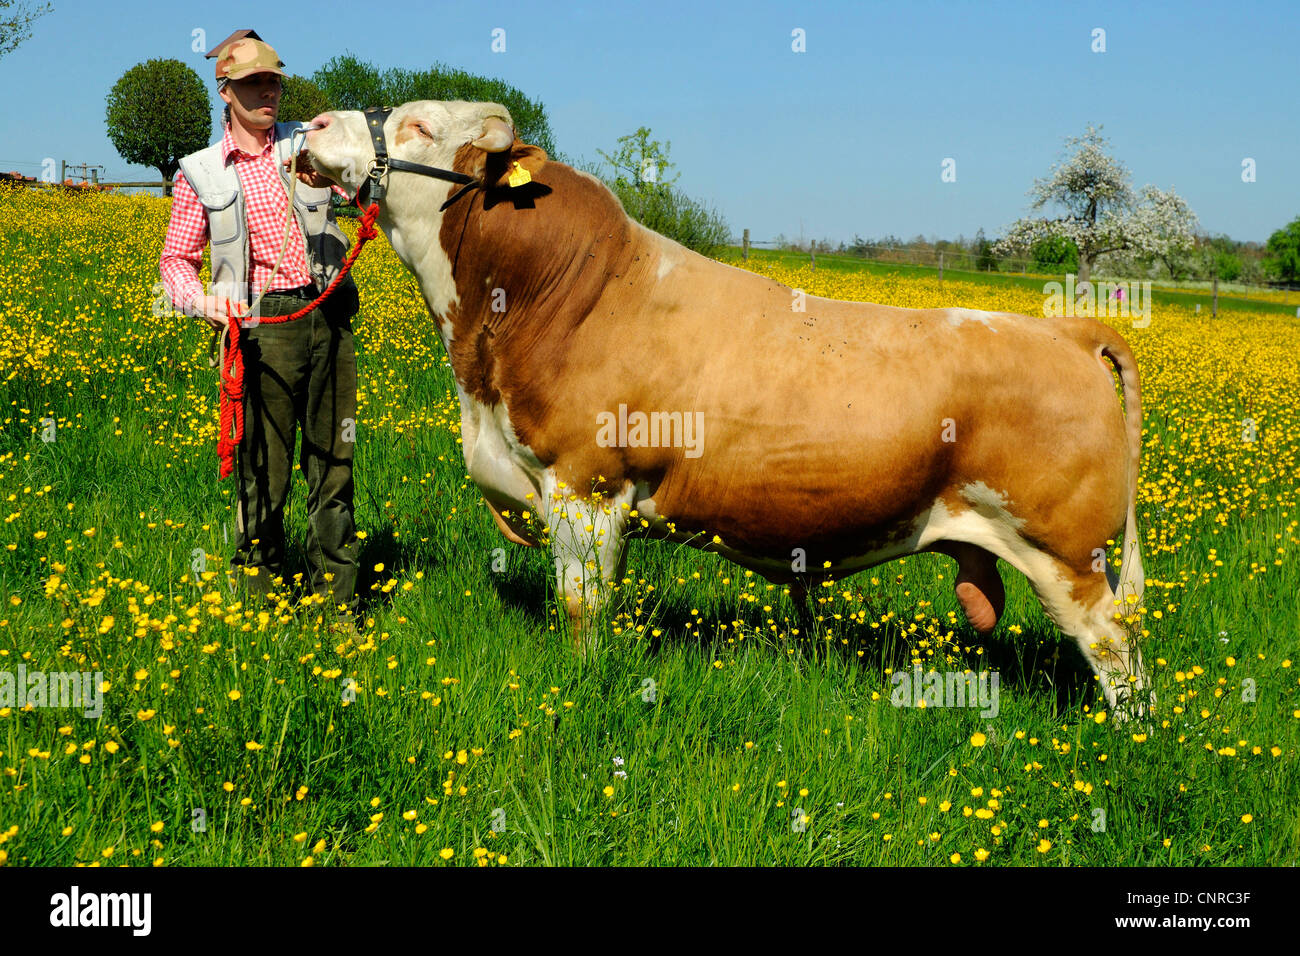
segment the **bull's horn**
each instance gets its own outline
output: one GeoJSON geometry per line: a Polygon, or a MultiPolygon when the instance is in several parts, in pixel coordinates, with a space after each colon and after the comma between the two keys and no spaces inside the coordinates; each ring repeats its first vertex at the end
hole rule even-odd
{"type": "Polygon", "coordinates": [[[497,116],[490,116],[484,119],[482,135],[470,144],[487,152],[502,152],[510,148],[514,140],[514,131],[505,120],[497,116]]]}

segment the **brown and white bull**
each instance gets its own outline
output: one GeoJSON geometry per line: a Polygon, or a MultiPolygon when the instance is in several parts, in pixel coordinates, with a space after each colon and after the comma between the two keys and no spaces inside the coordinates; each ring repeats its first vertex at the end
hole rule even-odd
{"type": "MultiPolygon", "coordinates": [[[[1080,645],[1112,706],[1142,692],[1146,680],[1131,624],[1144,584],[1135,513],[1141,420],[1138,370],[1131,349],[1115,330],[1088,318],[1045,319],[956,308],[914,310],[807,296],[755,273],[709,260],[637,224],[602,183],[516,138],[507,109],[495,103],[419,101],[397,107],[383,125],[391,157],[470,174],[480,185],[439,211],[458,186],[407,172],[390,172],[378,223],[418,282],[455,371],[467,470],[486,498],[503,533],[518,544],[538,544],[538,524],[522,520],[529,511],[544,521],[556,562],[558,583],[579,633],[622,568],[627,533],[640,532],[702,546],[781,584],[844,576],[904,555],[933,550],[957,559],[956,594],[970,622],[982,634],[993,629],[1005,603],[997,558],[1024,574],[1050,618],[1080,645]],[[1118,575],[1106,557],[1107,543],[1123,534],[1124,551],[1118,575]],[[1123,413],[1116,395],[1112,367],[1122,381],[1123,413]]],[[[314,168],[350,188],[375,154],[361,112],[333,112],[318,117],[306,145],[314,168]]]]}

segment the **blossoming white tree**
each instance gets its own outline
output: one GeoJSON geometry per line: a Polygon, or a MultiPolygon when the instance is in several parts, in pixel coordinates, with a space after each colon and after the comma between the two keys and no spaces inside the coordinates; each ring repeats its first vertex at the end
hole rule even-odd
{"type": "Polygon", "coordinates": [[[1172,190],[1164,191],[1148,184],[1137,197],[1130,186],[1130,172],[1107,152],[1108,140],[1100,134],[1100,127],[1089,126],[1084,135],[1066,139],[1065,152],[1073,151],[1064,161],[1053,166],[1049,177],[1037,180],[1030,191],[1032,211],[1055,205],[1064,208],[1064,214],[1054,218],[1022,218],[1011,225],[995,247],[999,256],[1026,249],[1040,240],[1059,237],[1073,241],[1079,252],[1079,278],[1082,291],[1100,255],[1116,252],[1129,252],[1148,257],[1163,257],[1192,245],[1197,220],[1187,203],[1172,190]]]}

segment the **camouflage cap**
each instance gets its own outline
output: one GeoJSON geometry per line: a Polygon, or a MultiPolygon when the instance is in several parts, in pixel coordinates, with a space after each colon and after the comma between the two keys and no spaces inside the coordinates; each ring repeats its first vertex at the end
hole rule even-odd
{"type": "Polygon", "coordinates": [[[241,79],[256,73],[266,72],[285,75],[280,68],[284,65],[273,48],[262,40],[245,37],[231,42],[221,49],[217,55],[215,72],[217,80],[241,79]]]}

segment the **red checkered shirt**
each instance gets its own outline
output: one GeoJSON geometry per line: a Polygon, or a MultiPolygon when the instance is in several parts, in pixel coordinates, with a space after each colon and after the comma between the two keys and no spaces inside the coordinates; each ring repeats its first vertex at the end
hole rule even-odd
{"type": "MultiPolygon", "coordinates": [[[[268,131],[266,145],[259,155],[248,154],[235,143],[229,123],[225,123],[221,151],[223,162],[233,162],[241,184],[248,225],[252,292],[259,295],[270,277],[283,240],[288,196],[277,168],[272,131],[268,131]]],[[[207,211],[181,171],[174,180],[172,210],[160,262],[160,272],[164,287],[175,306],[191,314],[195,313],[193,302],[205,293],[199,275],[204,249],[210,238],[207,211]]],[[[307,264],[304,238],[300,228],[289,229],[289,242],[271,288],[272,292],[296,288],[313,283],[307,264]]],[[[335,185],[334,190],[346,199],[348,195],[335,185]]]]}

